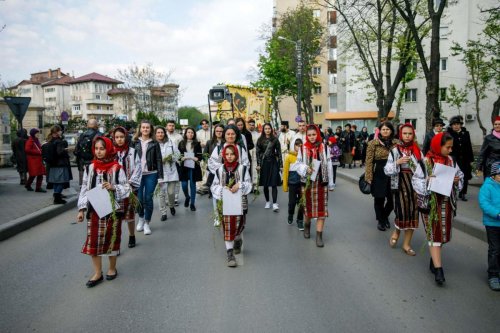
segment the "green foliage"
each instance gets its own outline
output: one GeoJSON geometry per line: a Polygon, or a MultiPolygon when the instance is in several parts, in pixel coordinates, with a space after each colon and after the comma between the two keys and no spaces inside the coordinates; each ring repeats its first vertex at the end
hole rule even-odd
{"type": "Polygon", "coordinates": [[[127,121],[122,119],[116,118],[112,118],[110,119],[106,119],[105,122],[105,126],[107,130],[110,130],[119,126],[126,128],[127,128],[128,125],[131,128],[136,128],[137,126],[137,122],[133,121],[127,121]]]}
{"type": "Polygon", "coordinates": [[[67,127],[67,131],[72,132],[77,132],[80,130],[84,131],[87,127],[87,121],[84,120],[80,118],[76,118],[72,119],[69,119],[67,127]]]}
{"type": "Polygon", "coordinates": [[[191,126],[195,128],[198,126],[202,119],[208,119],[208,115],[204,114],[197,109],[196,107],[190,106],[183,106],[178,109],[178,118],[181,119],[188,119],[188,123],[190,127],[191,126]]]}
{"type": "Polygon", "coordinates": [[[147,112],[139,111],[138,110],[136,119],[138,123],[143,120],[147,120],[149,121],[155,126],[159,125],[164,126],[166,125],[166,120],[162,120],[155,114],[151,112],[147,112]]]}
{"type": "Polygon", "coordinates": [[[461,89],[457,88],[453,83],[449,87],[448,92],[446,98],[446,102],[451,106],[456,108],[459,115],[463,103],[468,103],[467,94],[468,96],[467,89],[461,89]]]}
{"type": "Polygon", "coordinates": [[[301,41],[302,75],[302,101],[307,105],[312,105],[312,91],[316,84],[312,74],[312,69],[318,62],[318,57],[325,45],[325,29],[319,20],[314,17],[312,8],[301,4],[297,8],[289,10],[281,15],[280,24],[276,32],[267,40],[264,53],[259,56],[258,71],[259,77],[257,81],[252,83],[252,86],[271,89],[273,102],[277,101],[284,96],[291,96],[297,98],[298,85],[297,74],[297,55],[296,46],[293,42],[301,41]],[[288,39],[288,41],[277,38],[282,37],[288,39]]]}

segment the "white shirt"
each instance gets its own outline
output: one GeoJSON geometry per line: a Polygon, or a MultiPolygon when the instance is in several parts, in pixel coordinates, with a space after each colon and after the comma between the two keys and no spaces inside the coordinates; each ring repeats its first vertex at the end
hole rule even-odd
{"type": "Polygon", "coordinates": [[[210,131],[209,129],[205,130],[203,128],[199,130],[196,133],[197,140],[200,142],[202,147],[204,148],[206,145],[206,144],[210,139],[210,131]]]}

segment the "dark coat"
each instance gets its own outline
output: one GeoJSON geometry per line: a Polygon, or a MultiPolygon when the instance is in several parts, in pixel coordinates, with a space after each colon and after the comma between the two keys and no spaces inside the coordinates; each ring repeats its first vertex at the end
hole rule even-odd
{"type": "Polygon", "coordinates": [[[354,132],[350,131],[349,132],[343,131],[341,136],[340,143],[342,149],[344,153],[349,152],[351,152],[352,148],[355,147],[356,138],[354,132]]]}
{"type": "Polygon", "coordinates": [[[472,177],[472,171],[471,164],[474,159],[471,141],[469,132],[462,128],[461,132],[455,132],[452,128],[448,128],[448,132],[453,138],[453,146],[452,151],[450,155],[454,158],[459,167],[464,174],[465,179],[470,180],[472,177]]]}
{"type": "Polygon", "coordinates": [[[483,171],[485,178],[490,176],[491,169],[491,165],[495,162],[500,160],[500,139],[496,138],[493,134],[488,134],[484,139],[480,152],[478,160],[478,168],[483,171]]]}
{"type": "Polygon", "coordinates": [[[25,145],[25,149],[28,166],[28,170],[30,177],[34,176],[45,175],[46,171],[42,159],[42,154],[41,147],[38,147],[33,138],[31,136],[27,141],[25,145]]]}
{"type": "MultiPolygon", "coordinates": [[[[195,156],[198,160],[195,165],[193,176],[193,181],[197,182],[202,180],[202,173],[201,168],[199,163],[203,158],[201,145],[199,141],[194,142],[193,151],[195,156]]],[[[181,160],[181,166],[179,169],[179,181],[189,181],[189,168],[185,167],[183,162],[181,160]]],[[[179,150],[181,154],[186,153],[186,143],[184,140],[179,143],[179,150]]]]}
{"type": "Polygon", "coordinates": [[[257,165],[260,166],[260,176],[258,185],[267,187],[272,186],[281,186],[280,168],[284,167],[283,165],[280,142],[276,136],[269,139],[259,139],[257,142],[256,154],[257,158],[257,165]]]}
{"type": "Polygon", "coordinates": [[[429,132],[425,136],[422,150],[423,152],[424,157],[430,149],[431,142],[433,137],[435,136],[435,132],[433,130],[429,132]]]}
{"type": "Polygon", "coordinates": [[[255,146],[253,142],[252,134],[247,130],[246,130],[241,134],[245,136],[247,147],[247,152],[248,152],[253,149],[254,149],[255,146]]]}
{"type": "MultiPolygon", "coordinates": [[[[157,141],[149,141],[146,151],[146,163],[148,171],[158,171],[158,179],[163,179],[163,162],[161,153],[161,149],[157,141]]],[[[141,141],[137,140],[134,145],[135,152],[141,159],[143,153],[142,148],[141,141]]]]}
{"type": "Polygon", "coordinates": [[[66,141],[65,141],[60,138],[55,138],[51,140],[51,145],[52,143],[55,147],[55,156],[54,161],[51,165],[51,167],[70,167],[70,160],[69,155],[67,149],[68,145],[66,141]]]}
{"type": "Polygon", "coordinates": [[[25,152],[25,145],[27,141],[27,139],[22,137],[16,137],[12,142],[11,146],[16,163],[16,168],[19,173],[26,173],[27,171],[27,160],[25,152]]]}

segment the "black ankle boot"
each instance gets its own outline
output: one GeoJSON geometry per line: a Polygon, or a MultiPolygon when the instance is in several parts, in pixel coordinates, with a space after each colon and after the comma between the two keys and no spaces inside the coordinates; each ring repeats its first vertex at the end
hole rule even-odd
{"type": "Polygon", "coordinates": [[[442,267],[437,267],[439,268],[435,268],[435,279],[436,283],[440,286],[445,282],[444,272],[442,267]]]}
{"type": "Polygon", "coordinates": [[[382,231],[386,231],[385,222],[383,221],[379,221],[377,227],[378,230],[382,231]]]}
{"type": "Polygon", "coordinates": [[[292,225],[293,223],[293,214],[289,214],[288,217],[288,221],[287,219],[288,225],[292,225]]]}
{"type": "Polygon", "coordinates": [[[311,223],[310,221],[306,221],[304,224],[304,233],[303,231],[304,238],[309,239],[310,237],[310,229],[311,223]]]}
{"type": "Polygon", "coordinates": [[[324,247],[324,244],[322,238],[322,232],[318,231],[316,233],[316,243],[317,247],[321,247],[320,248],[324,247]]]}
{"type": "Polygon", "coordinates": [[[62,199],[62,197],[60,193],[54,193],[54,199],[53,204],[66,204],[66,201],[62,199]]]}
{"type": "Polygon", "coordinates": [[[129,236],[129,240],[128,245],[129,248],[134,248],[136,244],[135,237],[136,236],[129,236]]]}
{"type": "Polygon", "coordinates": [[[229,249],[228,251],[227,249],[227,266],[230,267],[237,267],[237,264],[236,259],[233,252],[233,249],[229,249]]]}

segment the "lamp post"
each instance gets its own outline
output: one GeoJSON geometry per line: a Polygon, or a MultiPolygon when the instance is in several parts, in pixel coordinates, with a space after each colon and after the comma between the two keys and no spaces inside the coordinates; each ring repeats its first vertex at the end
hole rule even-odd
{"type": "Polygon", "coordinates": [[[295,44],[296,53],[297,67],[296,73],[298,86],[297,99],[297,115],[301,117],[301,113],[302,83],[302,49],[301,40],[295,41],[286,38],[282,36],[278,36],[278,39],[290,42],[291,43],[295,44]]]}

